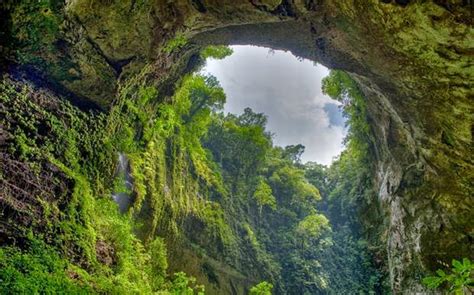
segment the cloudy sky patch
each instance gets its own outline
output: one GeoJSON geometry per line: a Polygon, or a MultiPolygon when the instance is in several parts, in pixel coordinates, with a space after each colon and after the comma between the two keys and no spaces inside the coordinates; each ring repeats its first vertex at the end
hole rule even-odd
{"type": "Polygon", "coordinates": [[[343,149],[342,141],[346,133],[344,122],[338,103],[321,92],[321,79],[330,73],[327,68],[307,60],[299,60],[290,53],[281,51],[271,51],[266,48],[250,46],[232,46],[234,54],[222,60],[208,60],[206,66],[203,71],[210,73],[218,78],[227,95],[227,101],[224,111],[236,114],[242,113],[244,108],[251,107],[254,111],[265,113],[268,117],[268,129],[275,134],[274,140],[275,144],[282,146],[301,143],[306,147],[303,157],[303,161],[313,161],[324,164],[330,164],[332,159],[340,153],[343,149]]]}

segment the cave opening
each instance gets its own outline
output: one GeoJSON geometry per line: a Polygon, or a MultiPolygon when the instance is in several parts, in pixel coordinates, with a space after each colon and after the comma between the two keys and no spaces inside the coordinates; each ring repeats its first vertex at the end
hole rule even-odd
{"type": "Polygon", "coordinates": [[[333,99],[322,92],[322,81],[329,73],[329,69],[321,65],[305,59],[296,57],[289,52],[262,47],[237,45],[229,47],[234,51],[231,55],[223,59],[208,59],[201,73],[213,75],[218,79],[226,94],[225,113],[240,114],[248,107],[258,113],[263,113],[268,116],[267,129],[272,133],[274,143],[279,146],[301,144],[306,148],[301,157],[302,162],[310,161],[325,165],[330,165],[334,157],[338,156],[343,149],[343,138],[347,135],[346,120],[343,113],[341,102],[333,99]]]}
{"type": "MultiPolygon", "coordinates": [[[[372,198],[371,167],[367,148],[365,106],[361,92],[356,83],[345,72],[333,71],[286,51],[248,45],[209,45],[201,48],[201,53],[220,52],[217,58],[208,57],[205,64],[201,63],[196,72],[178,84],[177,93],[190,88],[192,118],[185,119],[191,130],[197,130],[194,126],[206,126],[200,141],[218,168],[228,195],[211,194],[211,200],[221,207],[227,224],[239,233],[236,238],[249,241],[239,245],[242,251],[256,251],[254,268],[249,272],[263,283],[272,282],[276,294],[309,294],[358,291],[381,294],[388,290],[388,275],[383,251],[371,251],[361,216],[364,210],[379,210],[367,206],[367,198],[372,198]],[[216,91],[224,91],[226,98],[224,106],[217,104],[218,98],[212,98],[216,91]],[[200,115],[193,105],[208,110],[200,115]],[[280,270],[276,266],[281,263],[285,266],[280,270]]],[[[205,258],[206,272],[190,269],[194,275],[210,283],[205,287],[214,290],[229,290],[233,284],[244,286],[235,276],[219,273],[222,264],[209,262],[205,258]]],[[[186,219],[184,228],[190,243],[200,245],[210,254],[217,250],[201,239],[207,228],[206,221],[193,217],[186,219]]],[[[183,269],[192,255],[180,249],[172,249],[173,270],[183,269]],[[187,259],[183,259],[183,253],[188,254],[187,259]]],[[[243,271],[239,265],[242,258],[237,255],[229,265],[239,272],[243,271]]],[[[222,253],[228,246],[222,241],[216,253],[222,253]]]]}

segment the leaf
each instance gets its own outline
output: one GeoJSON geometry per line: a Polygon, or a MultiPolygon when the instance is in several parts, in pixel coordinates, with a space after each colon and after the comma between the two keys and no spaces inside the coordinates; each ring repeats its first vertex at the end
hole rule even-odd
{"type": "Polygon", "coordinates": [[[454,268],[454,269],[460,272],[463,270],[463,266],[460,261],[459,261],[455,259],[452,260],[452,264],[454,268]]]}
{"type": "Polygon", "coordinates": [[[464,268],[469,269],[471,268],[471,263],[469,259],[467,258],[463,258],[463,264],[464,268]]]}
{"type": "Polygon", "coordinates": [[[445,280],[439,277],[431,276],[430,277],[426,277],[422,280],[423,284],[424,284],[429,288],[435,289],[435,288],[439,287],[439,285],[445,280]]]}
{"type": "Polygon", "coordinates": [[[440,277],[446,277],[446,274],[443,270],[439,269],[436,271],[436,274],[440,277]]]}

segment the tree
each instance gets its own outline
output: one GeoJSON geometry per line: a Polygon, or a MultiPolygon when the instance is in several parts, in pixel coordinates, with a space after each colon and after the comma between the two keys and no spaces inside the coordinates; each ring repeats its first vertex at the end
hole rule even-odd
{"type": "Polygon", "coordinates": [[[201,57],[205,59],[210,58],[218,59],[222,59],[226,57],[231,55],[233,53],[233,49],[227,46],[217,45],[210,45],[201,50],[201,57]]]}
{"type": "Polygon", "coordinates": [[[357,150],[365,150],[367,143],[373,141],[370,135],[367,119],[366,100],[356,81],[352,79],[350,75],[340,70],[331,70],[330,74],[322,80],[322,89],[323,93],[338,101],[342,102],[344,115],[347,119],[346,124],[349,128],[348,134],[345,139],[345,142],[356,147],[357,150]]]}
{"type": "Polygon", "coordinates": [[[296,144],[298,145],[289,145],[285,147],[283,154],[284,157],[288,159],[292,162],[296,164],[300,164],[301,162],[301,157],[304,152],[305,148],[306,147],[301,144],[296,144]]]}
{"type": "Polygon", "coordinates": [[[255,286],[253,286],[250,290],[250,291],[249,295],[271,295],[272,293],[273,286],[272,284],[265,281],[261,282],[255,286]]]}
{"type": "Polygon", "coordinates": [[[206,138],[204,144],[212,153],[215,160],[235,179],[249,179],[256,176],[260,168],[264,163],[266,154],[271,148],[271,137],[265,132],[264,125],[266,118],[263,114],[256,114],[250,108],[245,113],[238,117],[231,114],[225,117],[222,115],[215,115],[206,138]]]}
{"type": "Polygon", "coordinates": [[[259,211],[260,215],[262,214],[262,210],[263,206],[267,206],[273,209],[277,208],[276,207],[276,200],[274,196],[272,194],[272,190],[271,188],[265,180],[261,179],[260,179],[259,183],[255,192],[254,193],[254,198],[256,199],[257,203],[259,206],[259,211]]]}
{"type": "Polygon", "coordinates": [[[258,126],[262,128],[263,129],[265,129],[267,122],[267,116],[262,113],[256,113],[250,108],[248,107],[244,109],[244,113],[239,116],[238,119],[238,124],[242,126],[258,126]]]}
{"type": "Polygon", "coordinates": [[[423,283],[429,288],[435,289],[439,287],[444,283],[447,283],[450,291],[457,295],[472,294],[472,289],[474,286],[473,274],[474,272],[474,266],[468,258],[464,258],[462,262],[455,259],[453,259],[452,264],[453,267],[450,273],[447,274],[446,272],[440,269],[436,271],[437,276],[431,276],[423,278],[423,283]]]}
{"type": "Polygon", "coordinates": [[[313,162],[308,162],[304,164],[305,174],[305,178],[320,191],[321,195],[326,195],[328,183],[328,176],[327,178],[328,171],[328,167],[325,166],[321,164],[313,162]]]}
{"type": "Polygon", "coordinates": [[[346,73],[342,71],[338,70],[331,70],[330,74],[322,80],[322,89],[323,93],[328,95],[332,98],[341,102],[345,105],[350,104],[355,97],[360,96],[360,91],[358,87],[356,82],[346,73]]]}
{"type": "Polygon", "coordinates": [[[173,275],[175,276],[172,282],[169,290],[171,294],[176,295],[193,295],[197,293],[197,295],[204,295],[204,286],[201,285],[195,286],[196,280],[194,277],[189,277],[183,272],[178,272],[173,275]]]}
{"type": "Polygon", "coordinates": [[[321,237],[323,233],[330,229],[329,221],[323,214],[312,213],[304,218],[303,220],[299,222],[296,228],[296,233],[301,239],[302,249],[304,249],[305,242],[315,240],[321,237]]]}
{"type": "Polygon", "coordinates": [[[275,167],[269,179],[275,194],[279,202],[289,207],[296,212],[298,212],[300,216],[304,216],[311,212],[315,205],[315,203],[321,199],[318,189],[309,183],[304,176],[304,171],[298,167],[294,166],[294,164],[284,161],[283,163],[279,163],[277,168],[275,167]]]}
{"type": "Polygon", "coordinates": [[[222,109],[226,99],[225,94],[216,77],[209,75],[207,76],[195,75],[185,81],[185,86],[188,93],[191,104],[188,111],[184,116],[185,123],[189,122],[198,112],[205,109],[209,111],[216,111],[222,109]]]}

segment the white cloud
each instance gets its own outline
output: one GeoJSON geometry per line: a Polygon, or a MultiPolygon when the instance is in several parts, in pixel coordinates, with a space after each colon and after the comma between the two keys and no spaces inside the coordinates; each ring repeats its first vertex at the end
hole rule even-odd
{"type": "MultiPolygon", "coordinates": [[[[227,95],[227,101],[224,111],[238,114],[242,112],[245,107],[250,107],[257,112],[262,112],[268,115],[268,129],[276,134],[275,143],[282,146],[301,143],[307,147],[303,156],[303,161],[314,161],[324,164],[330,164],[332,158],[338,155],[343,149],[342,140],[346,133],[344,127],[331,125],[327,111],[340,112],[335,108],[323,109],[326,104],[340,104],[322,93],[321,88],[321,81],[330,71],[326,68],[307,60],[299,60],[289,52],[277,51],[272,54],[265,48],[250,46],[233,46],[234,54],[223,60],[209,60],[203,71],[210,73],[218,78],[227,95]]],[[[341,114],[330,114],[335,117],[341,114]]]]}

